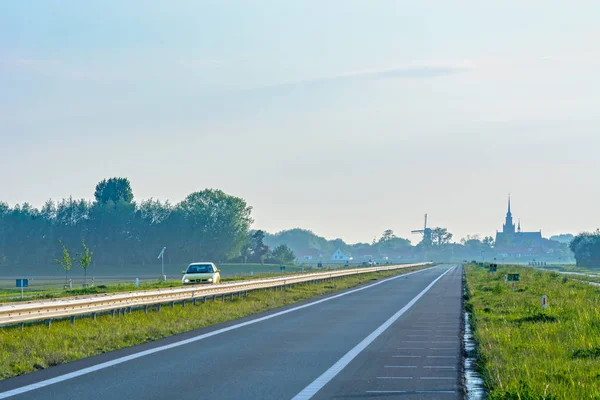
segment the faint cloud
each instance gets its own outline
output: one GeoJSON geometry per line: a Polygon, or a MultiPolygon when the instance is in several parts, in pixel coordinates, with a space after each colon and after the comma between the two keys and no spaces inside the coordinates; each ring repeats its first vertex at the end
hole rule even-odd
{"type": "Polygon", "coordinates": [[[317,78],[292,81],[252,88],[243,91],[270,90],[285,90],[300,87],[304,87],[319,86],[363,79],[384,79],[388,78],[423,79],[434,78],[467,72],[475,67],[475,63],[465,61],[463,62],[449,62],[411,63],[401,66],[385,68],[371,69],[350,71],[317,78]]]}

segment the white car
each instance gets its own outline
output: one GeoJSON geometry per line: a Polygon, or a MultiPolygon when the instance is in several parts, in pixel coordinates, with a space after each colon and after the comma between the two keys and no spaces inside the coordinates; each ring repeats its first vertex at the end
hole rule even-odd
{"type": "Polygon", "coordinates": [[[214,263],[210,262],[197,262],[189,265],[185,271],[182,271],[183,275],[182,280],[182,284],[199,284],[203,283],[214,284],[220,283],[220,270],[216,267],[214,263]]]}

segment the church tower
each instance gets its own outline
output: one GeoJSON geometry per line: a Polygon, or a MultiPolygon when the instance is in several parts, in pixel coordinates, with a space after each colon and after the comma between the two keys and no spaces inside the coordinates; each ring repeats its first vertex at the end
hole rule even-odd
{"type": "Polygon", "coordinates": [[[503,233],[508,234],[514,234],[515,232],[515,224],[513,223],[511,209],[511,203],[510,196],[509,194],[508,205],[508,211],[506,215],[506,221],[504,225],[503,226],[503,233]]]}

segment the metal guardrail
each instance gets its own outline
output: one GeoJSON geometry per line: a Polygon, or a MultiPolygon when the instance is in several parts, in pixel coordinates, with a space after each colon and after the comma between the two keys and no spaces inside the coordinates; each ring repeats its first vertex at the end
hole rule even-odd
{"type": "Polygon", "coordinates": [[[75,316],[91,315],[95,318],[97,313],[108,312],[168,303],[192,301],[199,299],[222,297],[237,294],[246,293],[253,290],[275,288],[294,284],[318,281],[352,275],[429,265],[432,263],[419,263],[389,266],[382,266],[331,271],[251,280],[213,285],[200,285],[144,290],[129,292],[63,298],[39,301],[12,303],[0,306],[0,325],[12,325],[27,322],[46,320],[48,326],[50,320],[70,317],[73,323],[75,316]]]}

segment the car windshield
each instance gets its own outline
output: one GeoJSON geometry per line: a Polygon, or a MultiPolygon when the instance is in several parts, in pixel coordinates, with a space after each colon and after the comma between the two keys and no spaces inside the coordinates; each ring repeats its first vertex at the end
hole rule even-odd
{"type": "Polygon", "coordinates": [[[212,273],[213,271],[212,265],[211,265],[205,264],[207,265],[190,265],[187,270],[187,273],[212,273]]]}

